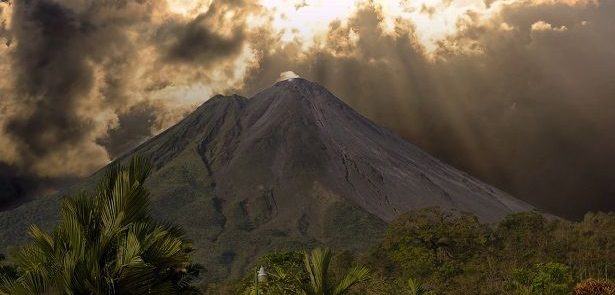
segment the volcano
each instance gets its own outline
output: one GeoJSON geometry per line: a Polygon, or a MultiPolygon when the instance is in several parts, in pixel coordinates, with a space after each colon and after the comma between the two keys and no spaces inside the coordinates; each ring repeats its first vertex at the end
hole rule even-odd
{"type": "MultiPolygon", "coordinates": [[[[513,212],[533,210],[531,206],[436,159],[390,131],[375,124],[356,112],[319,84],[299,78],[279,82],[249,99],[237,95],[213,97],[176,125],[141,145],[118,161],[122,161],[136,154],[151,158],[155,169],[147,184],[152,194],[153,211],[157,217],[182,225],[197,249],[195,260],[205,265],[211,278],[237,277],[260,255],[273,249],[306,247],[323,244],[336,248],[366,249],[380,237],[386,224],[400,214],[416,208],[437,207],[473,213],[483,222],[494,222],[513,212]]],[[[21,242],[28,225],[35,222],[50,229],[57,215],[59,197],[38,198],[13,210],[0,213],[0,244],[4,247],[21,242]]],[[[95,181],[95,174],[84,186],[95,181]]]]}

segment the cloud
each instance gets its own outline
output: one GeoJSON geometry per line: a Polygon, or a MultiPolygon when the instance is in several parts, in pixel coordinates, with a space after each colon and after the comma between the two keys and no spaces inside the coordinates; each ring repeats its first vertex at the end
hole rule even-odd
{"type": "Polygon", "coordinates": [[[424,1],[352,0],[336,1],[296,1],[242,0],[186,1],[164,0],[132,1],[31,0],[0,4],[0,112],[0,161],[29,176],[54,177],[69,175],[86,175],[140,142],[173,124],[213,94],[238,92],[247,96],[295,73],[321,83],[365,115],[390,128],[439,157],[540,206],[548,207],[559,213],[572,214],[591,208],[615,208],[612,199],[615,188],[608,164],[615,159],[615,139],[611,134],[615,69],[615,4],[609,1],[579,0],[546,0],[438,1],[425,6],[424,1]],[[568,202],[553,202],[564,197],[568,202]]]}
{"type": "Polygon", "coordinates": [[[131,121],[125,119],[127,114],[136,114],[134,107],[148,105],[157,109],[154,121],[167,126],[182,117],[164,115],[199,104],[215,91],[240,86],[243,73],[235,72],[250,66],[251,49],[245,45],[239,9],[244,7],[240,1],[215,1],[205,13],[189,18],[169,12],[166,4],[161,1],[103,1],[93,2],[61,0],[33,0],[1,5],[0,39],[10,40],[10,46],[2,47],[3,54],[0,58],[0,72],[7,73],[0,82],[0,94],[4,98],[0,104],[2,113],[0,139],[0,161],[17,165],[25,171],[43,176],[86,175],[105,164],[115,155],[114,148],[100,143],[112,141],[121,134],[138,137],[151,134],[150,130],[133,129],[141,135],[110,132],[131,121]],[[172,90],[192,88],[197,81],[207,86],[197,101],[179,101],[180,108],[170,106],[181,92],[172,90]],[[238,12],[227,24],[221,21],[230,12],[238,12]],[[223,28],[231,28],[227,33],[223,28]]]}
{"type": "MultiPolygon", "coordinates": [[[[14,102],[21,110],[10,117],[5,124],[4,131],[16,141],[25,152],[20,160],[37,167],[46,166],[45,170],[53,174],[59,165],[58,154],[74,156],[80,155],[90,162],[84,165],[90,169],[105,162],[106,155],[105,150],[88,144],[87,136],[96,135],[96,122],[86,110],[92,106],[83,107],[79,102],[79,98],[91,95],[90,91],[97,82],[97,77],[88,59],[96,57],[96,48],[92,48],[88,38],[83,32],[87,30],[97,30],[89,22],[81,19],[71,11],[53,2],[38,1],[20,2],[15,3],[13,19],[13,32],[16,44],[12,53],[14,57],[12,71],[15,76],[14,102]],[[42,158],[45,162],[37,162],[42,158]]],[[[98,99],[94,98],[92,102],[97,103],[98,99]]]]}
{"type": "Polygon", "coordinates": [[[278,81],[282,81],[295,78],[299,78],[299,75],[298,75],[292,71],[285,71],[279,74],[281,75],[279,76],[278,81]]]}
{"type": "Polygon", "coordinates": [[[533,31],[539,31],[537,32],[544,31],[552,31],[561,32],[566,31],[568,30],[566,26],[556,27],[554,27],[550,24],[546,22],[541,20],[532,24],[531,29],[533,31]]]}
{"type": "Polygon", "coordinates": [[[165,47],[167,61],[176,61],[188,63],[206,64],[210,65],[217,62],[218,60],[234,56],[240,53],[245,40],[244,23],[236,20],[240,17],[243,2],[236,1],[216,1],[211,4],[206,12],[198,15],[193,19],[185,23],[181,19],[177,23],[173,23],[163,26],[157,33],[158,43],[165,47]]]}
{"type": "Polygon", "coordinates": [[[5,45],[7,48],[10,44],[10,32],[8,28],[10,26],[9,22],[10,20],[10,16],[12,8],[9,2],[3,0],[0,4],[0,42],[1,40],[0,46],[5,45]]]}

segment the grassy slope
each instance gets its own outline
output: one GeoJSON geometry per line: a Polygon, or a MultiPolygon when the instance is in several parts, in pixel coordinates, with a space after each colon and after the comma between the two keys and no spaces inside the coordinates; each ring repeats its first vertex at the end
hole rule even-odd
{"type": "MultiPolygon", "coordinates": [[[[318,185],[307,192],[305,197],[314,198],[308,216],[296,216],[295,224],[280,224],[270,212],[265,195],[255,197],[247,202],[227,203],[213,193],[205,166],[193,147],[188,147],[165,165],[153,173],[146,183],[152,194],[151,198],[153,214],[156,218],[180,224],[192,240],[195,248],[194,260],[206,266],[208,280],[220,280],[230,277],[239,277],[261,255],[269,251],[281,249],[303,249],[322,244],[339,249],[364,250],[381,237],[385,224],[379,219],[359,209],[333,193],[318,185]]],[[[26,230],[30,224],[36,224],[47,230],[51,230],[56,219],[59,208],[59,194],[37,199],[10,211],[0,212],[0,246],[1,252],[7,253],[13,247],[27,241],[26,230]]],[[[94,186],[96,175],[73,191],[94,186]]]]}

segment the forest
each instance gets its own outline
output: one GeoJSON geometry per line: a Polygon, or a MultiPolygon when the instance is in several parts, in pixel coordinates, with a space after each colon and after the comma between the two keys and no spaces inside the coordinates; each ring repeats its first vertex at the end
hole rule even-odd
{"type": "MultiPolygon", "coordinates": [[[[496,225],[483,225],[472,215],[431,208],[406,213],[389,225],[382,241],[367,253],[354,253],[347,251],[339,251],[318,268],[326,273],[323,279],[332,284],[328,289],[335,290],[335,282],[344,282],[348,273],[356,272],[356,265],[368,270],[368,275],[362,276],[346,293],[301,291],[300,286],[309,285],[312,277],[308,262],[315,254],[290,251],[273,252],[262,257],[255,267],[262,265],[271,270],[271,278],[265,283],[257,284],[264,294],[509,294],[542,294],[546,295],[573,294],[615,294],[615,285],[611,280],[615,272],[615,214],[589,213],[581,222],[573,222],[555,218],[547,218],[535,212],[529,212],[510,215],[496,225]],[[286,290],[284,286],[298,286],[296,290],[286,290]]],[[[243,280],[219,285],[211,284],[205,286],[206,294],[256,294],[254,274],[247,274],[243,280]]]]}
{"type": "MultiPolygon", "coordinates": [[[[558,295],[615,294],[615,213],[589,213],[580,221],[569,221],[535,212],[513,213],[497,224],[484,224],[471,214],[435,208],[420,209],[403,214],[389,224],[380,241],[365,252],[326,248],[327,244],[313,249],[277,249],[259,258],[246,272],[243,278],[217,282],[207,282],[207,266],[194,263],[191,258],[192,247],[189,239],[179,226],[153,218],[149,208],[148,191],[143,184],[151,169],[150,163],[136,156],[126,166],[116,165],[109,168],[94,192],[84,192],[64,198],[58,223],[52,232],[46,232],[33,224],[29,230],[30,242],[4,257],[0,269],[0,294],[295,294],[318,295],[365,294],[519,294],[558,295]]],[[[355,233],[358,240],[362,233],[355,233]]]]}

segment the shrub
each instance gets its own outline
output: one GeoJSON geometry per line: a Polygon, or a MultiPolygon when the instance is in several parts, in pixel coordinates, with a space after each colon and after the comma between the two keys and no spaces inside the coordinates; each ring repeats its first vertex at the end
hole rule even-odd
{"type": "Polygon", "coordinates": [[[572,282],[572,276],[568,267],[559,263],[547,263],[545,264],[538,264],[531,268],[527,269],[518,269],[513,272],[513,290],[518,294],[530,294],[553,295],[569,295],[572,282]]]}
{"type": "Polygon", "coordinates": [[[574,290],[573,295],[615,295],[615,283],[611,282],[612,281],[604,280],[588,279],[577,284],[574,290]]]}

